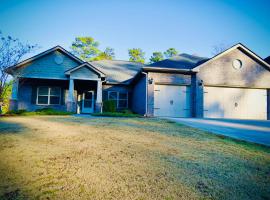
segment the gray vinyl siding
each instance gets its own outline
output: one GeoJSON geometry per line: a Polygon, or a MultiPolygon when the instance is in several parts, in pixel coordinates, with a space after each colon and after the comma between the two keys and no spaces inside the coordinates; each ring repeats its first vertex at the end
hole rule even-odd
{"type": "Polygon", "coordinates": [[[17,72],[20,76],[27,78],[38,78],[57,79],[67,79],[65,72],[66,71],[79,65],[79,63],[73,59],[72,59],[59,51],[54,51],[33,61],[26,64],[18,69],[17,72]],[[62,64],[56,64],[55,60],[55,56],[60,56],[64,59],[62,64]]]}
{"type": "Polygon", "coordinates": [[[72,72],[71,71],[70,78],[77,79],[93,80],[99,79],[99,76],[94,72],[87,67],[82,67],[78,69],[72,72]]]}
{"type": "Polygon", "coordinates": [[[108,100],[108,92],[110,91],[123,92],[127,92],[128,94],[128,109],[132,109],[131,108],[132,101],[131,103],[132,92],[131,87],[127,85],[111,84],[103,84],[103,101],[108,100]]]}
{"type": "Polygon", "coordinates": [[[147,115],[152,116],[154,115],[154,86],[155,84],[159,84],[184,85],[191,85],[191,75],[175,73],[161,73],[149,72],[148,75],[148,79],[153,79],[153,83],[152,84],[148,84],[148,111],[147,115]]]}
{"type": "Polygon", "coordinates": [[[139,114],[143,115],[146,114],[146,83],[146,79],[145,75],[143,75],[136,84],[133,89],[132,102],[132,111],[139,114]]]}
{"type": "MultiPolygon", "coordinates": [[[[24,81],[20,81],[18,95],[18,109],[24,109],[28,111],[34,111],[38,109],[47,108],[53,108],[53,109],[66,111],[66,103],[68,92],[67,83],[65,82],[59,82],[55,83],[55,81],[51,80],[40,80],[36,79],[38,80],[29,80],[25,82],[24,81]],[[62,92],[61,93],[61,100],[64,100],[64,102],[61,101],[61,105],[37,105],[36,103],[37,91],[36,93],[37,87],[41,87],[39,86],[47,86],[60,87],[62,92]]],[[[74,95],[76,98],[76,91],[74,91],[74,95]]]]}

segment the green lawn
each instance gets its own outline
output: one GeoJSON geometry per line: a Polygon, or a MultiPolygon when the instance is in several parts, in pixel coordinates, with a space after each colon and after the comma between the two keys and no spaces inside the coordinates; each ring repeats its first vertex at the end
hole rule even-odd
{"type": "Polygon", "coordinates": [[[139,118],[82,118],[71,116],[20,116],[16,117],[0,117],[0,199],[141,199],[164,199],[168,200],[177,199],[241,199],[246,200],[263,199],[270,199],[270,149],[264,147],[220,137],[201,131],[164,120],[139,118]]]}

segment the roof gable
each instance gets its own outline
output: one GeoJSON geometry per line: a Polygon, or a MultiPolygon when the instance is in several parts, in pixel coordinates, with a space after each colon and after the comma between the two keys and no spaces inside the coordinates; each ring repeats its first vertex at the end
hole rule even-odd
{"type": "Polygon", "coordinates": [[[53,79],[67,79],[67,77],[64,72],[79,65],[78,61],[75,60],[61,51],[57,50],[56,50],[45,54],[44,55],[27,62],[17,67],[13,70],[13,69],[9,72],[10,74],[25,78],[34,78],[53,79]]]}
{"type": "Polygon", "coordinates": [[[38,54],[19,63],[13,66],[8,67],[6,70],[7,72],[12,74],[13,70],[15,70],[20,67],[33,62],[51,53],[56,51],[60,52],[66,56],[73,60],[79,64],[83,63],[83,61],[77,57],[66,50],[62,47],[58,45],[54,47],[38,54]]]}
{"type": "Polygon", "coordinates": [[[101,80],[101,78],[99,74],[89,68],[85,66],[81,67],[71,72],[69,76],[70,76],[70,79],[85,80],[101,80]]]}
{"type": "Polygon", "coordinates": [[[257,62],[262,65],[269,70],[270,70],[270,65],[264,60],[259,56],[253,52],[245,46],[243,44],[239,43],[220,53],[203,63],[194,68],[193,71],[199,71],[200,69],[201,68],[214,61],[228,54],[234,50],[238,49],[240,50],[248,56],[257,62]]]}
{"type": "Polygon", "coordinates": [[[105,77],[105,74],[103,72],[96,68],[94,66],[87,62],[86,62],[82,64],[66,71],[65,74],[67,75],[71,75],[73,73],[85,68],[90,70],[96,74],[101,77],[105,77]]]}
{"type": "Polygon", "coordinates": [[[237,87],[260,88],[269,88],[270,84],[270,70],[265,66],[261,63],[256,60],[241,49],[235,48],[222,56],[209,62],[198,70],[197,74],[198,80],[202,80],[204,85],[209,86],[222,86],[237,87]]]}

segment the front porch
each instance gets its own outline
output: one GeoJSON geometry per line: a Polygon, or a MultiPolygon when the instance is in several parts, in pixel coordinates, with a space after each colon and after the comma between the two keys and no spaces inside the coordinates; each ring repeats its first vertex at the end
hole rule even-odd
{"type": "Polygon", "coordinates": [[[87,114],[95,112],[102,112],[102,83],[105,79],[105,74],[98,70],[88,63],[84,63],[80,65],[65,72],[65,74],[69,79],[69,85],[67,105],[67,111],[87,114]],[[75,95],[74,90],[78,92],[75,95]]]}
{"type": "Polygon", "coordinates": [[[67,111],[74,112],[80,114],[80,113],[85,114],[89,114],[95,112],[102,112],[102,82],[99,80],[95,81],[91,80],[78,80],[70,79],[69,82],[68,96],[67,105],[67,111]]]}
{"type": "Polygon", "coordinates": [[[75,113],[82,113],[89,114],[95,112],[102,112],[102,80],[81,80],[77,79],[61,80],[47,79],[25,78],[17,78],[13,80],[12,92],[9,110],[21,110],[34,111],[38,109],[51,108],[57,110],[67,111],[75,113]]]}
{"type": "Polygon", "coordinates": [[[12,93],[10,101],[10,110],[24,109],[30,111],[35,111],[36,109],[51,108],[58,110],[62,110],[75,113],[85,113],[102,112],[102,83],[105,79],[105,75],[88,63],[84,63],[76,67],[67,70],[62,77],[54,78],[50,78],[49,73],[47,77],[29,77],[25,75],[24,77],[13,75],[14,79],[12,89],[12,93]]]}

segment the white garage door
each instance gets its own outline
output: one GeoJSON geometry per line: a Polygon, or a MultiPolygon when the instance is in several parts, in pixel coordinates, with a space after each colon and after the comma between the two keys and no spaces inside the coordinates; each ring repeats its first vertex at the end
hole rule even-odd
{"type": "Polygon", "coordinates": [[[235,88],[213,87],[204,87],[204,117],[209,118],[227,118],[250,119],[267,119],[267,91],[264,89],[251,89],[235,88]]]}
{"type": "Polygon", "coordinates": [[[191,110],[190,87],[186,86],[164,85],[156,85],[158,84],[154,85],[154,116],[159,116],[180,117],[190,117],[191,115],[191,110]]]}

